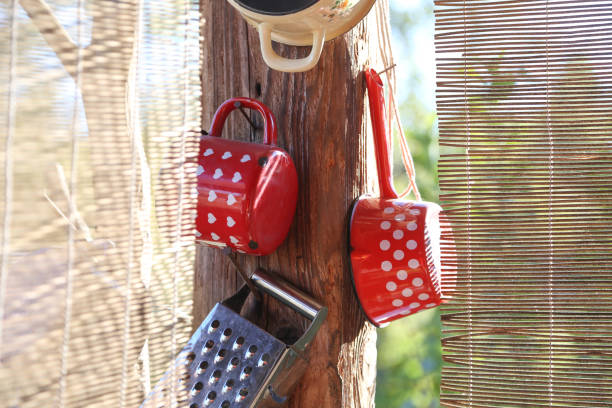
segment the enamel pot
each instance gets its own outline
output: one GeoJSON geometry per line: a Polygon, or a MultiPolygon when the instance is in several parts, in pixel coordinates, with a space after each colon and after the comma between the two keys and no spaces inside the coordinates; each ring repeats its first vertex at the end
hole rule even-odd
{"type": "Polygon", "coordinates": [[[261,52],[265,61],[272,69],[288,72],[302,72],[313,68],[318,62],[325,41],[332,39],[348,31],[364,18],[376,0],[227,0],[231,5],[236,8],[249,23],[257,28],[260,39],[261,52]],[[290,45],[311,46],[311,52],[307,57],[298,59],[288,59],[278,55],[272,48],[272,41],[290,45]]]}
{"type": "Polygon", "coordinates": [[[198,242],[214,247],[228,247],[239,252],[260,255],[270,254],[284,241],[292,222],[296,206],[298,186],[296,169],[292,160],[287,152],[276,146],[277,130],[274,116],[268,108],[260,102],[249,98],[233,98],[224,102],[215,113],[209,134],[201,137],[197,175],[197,187],[198,193],[196,227],[196,238],[198,242]],[[243,107],[258,111],[264,117],[264,132],[263,143],[251,143],[220,138],[228,113],[243,107]]]}
{"type": "Polygon", "coordinates": [[[389,147],[390,140],[385,119],[383,84],[377,73],[370,69],[366,74],[366,78],[375,145],[380,197],[365,195],[358,198],[354,205],[350,220],[350,254],[354,286],[362,308],[370,321],[378,327],[394,320],[419,311],[437,306],[441,303],[440,270],[440,237],[439,216],[441,209],[437,204],[420,201],[410,201],[399,198],[393,186],[389,147]]]}

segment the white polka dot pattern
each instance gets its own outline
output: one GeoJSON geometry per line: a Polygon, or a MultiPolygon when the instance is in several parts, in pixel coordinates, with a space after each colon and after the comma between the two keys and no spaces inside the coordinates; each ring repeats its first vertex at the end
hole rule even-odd
{"type": "Polygon", "coordinates": [[[204,156],[206,157],[211,155],[215,153],[214,152],[213,149],[209,148],[203,153],[203,157],[204,156]]]}
{"type": "Polygon", "coordinates": [[[231,228],[232,227],[236,224],[235,220],[230,216],[228,216],[227,219],[227,226],[231,228]]]}
{"type": "Polygon", "coordinates": [[[408,240],[406,244],[407,249],[412,250],[416,249],[417,245],[417,242],[414,240],[408,240]]]}
{"type": "Polygon", "coordinates": [[[392,265],[390,261],[383,261],[381,265],[381,269],[384,271],[390,271],[392,269],[392,265]]]}
{"type": "Polygon", "coordinates": [[[414,278],[412,282],[414,286],[419,287],[421,287],[423,284],[424,283],[422,279],[417,277],[418,278],[414,278]]]}
{"type": "Polygon", "coordinates": [[[240,161],[242,163],[244,163],[250,161],[251,159],[250,155],[246,154],[244,155],[243,155],[240,161]]]}
{"type": "Polygon", "coordinates": [[[390,281],[386,283],[386,289],[389,291],[395,291],[397,288],[397,284],[391,281],[390,281]]]}
{"type": "Polygon", "coordinates": [[[409,307],[412,308],[417,308],[421,306],[421,304],[417,302],[414,302],[410,304],[409,307]]]}
{"type": "Polygon", "coordinates": [[[212,239],[216,241],[220,239],[219,235],[218,235],[213,232],[212,234],[211,232],[211,235],[212,239]]]}
{"type": "Polygon", "coordinates": [[[399,270],[396,275],[398,279],[402,281],[407,279],[407,272],[404,270],[399,270]]]}
{"type": "Polygon", "coordinates": [[[235,172],[233,178],[232,177],[232,182],[235,183],[239,182],[242,178],[241,174],[239,172],[235,172]]]}
{"type": "Polygon", "coordinates": [[[410,259],[408,263],[408,266],[413,269],[415,269],[419,267],[419,263],[418,260],[414,259],[410,259]]]}
{"type": "Polygon", "coordinates": [[[228,194],[227,205],[230,206],[237,202],[233,194],[228,194]]]}
{"type": "Polygon", "coordinates": [[[412,221],[407,224],[407,229],[410,231],[415,231],[417,228],[417,223],[412,221]]]}
{"type": "Polygon", "coordinates": [[[203,166],[199,165],[196,172],[197,176],[199,176],[204,173],[204,169],[203,166]]]}
{"type": "Polygon", "coordinates": [[[429,295],[425,293],[422,293],[418,295],[418,299],[423,301],[428,300],[430,296],[429,295]]]}
{"type": "Polygon", "coordinates": [[[221,178],[223,175],[223,171],[219,168],[217,168],[214,173],[213,178],[214,180],[221,178]]]}
{"type": "Polygon", "coordinates": [[[211,224],[215,223],[216,219],[216,218],[212,213],[208,213],[208,220],[209,224],[211,224]]]}
{"type": "Polygon", "coordinates": [[[391,228],[391,223],[388,221],[383,221],[382,223],[381,221],[380,228],[383,230],[387,230],[391,228]]]}
{"type": "Polygon", "coordinates": [[[394,217],[394,219],[399,222],[406,220],[405,219],[405,215],[403,214],[399,214],[394,217]]]}
{"type": "Polygon", "coordinates": [[[402,239],[404,235],[403,231],[399,230],[395,230],[393,233],[393,238],[397,240],[398,240],[402,239]]]}
{"type": "Polygon", "coordinates": [[[389,249],[391,245],[389,241],[387,240],[382,240],[379,245],[380,249],[384,251],[385,251],[389,249]]]}
{"type": "Polygon", "coordinates": [[[404,258],[404,252],[400,250],[395,250],[393,254],[394,259],[400,261],[404,258]]]}
{"type": "Polygon", "coordinates": [[[208,201],[210,202],[214,202],[216,200],[217,196],[214,190],[212,190],[209,192],[208,201]]]}
{"type": "Polygon", "coordinates": [[[383,210],[384,214],[393,214],[394,212],[394,208],[392,207],[388,207],[383,210]]]}
{"type": "Polygon", "coordinates": [[[413,292],[410,288],[406,288],[402,290],[402,296],[409,298],[409,297],[413,296],[413,292]]]}
{"type": "Polygon", "coordinates": [[[403,301],[399,299],[395,299],[392,301],[392,305],[396,307],[401,307],[403,305],[403,301]]]}
{"type": "Polygon", "coordinates": [[[231,158],[232,156],[231,152],[227,151],[221,156],[222,160],[225,160],[231,158]]]}

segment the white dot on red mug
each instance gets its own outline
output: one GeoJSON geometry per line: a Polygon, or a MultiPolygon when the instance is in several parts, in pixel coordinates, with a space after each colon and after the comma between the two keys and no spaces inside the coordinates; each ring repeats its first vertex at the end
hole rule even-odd
{"type": "Polygon", "coordinates": [[[417,308],[421,306],[421,304],[417,302],[414,302],[410,304],[409,307],[412,308],[417,308]]]}
{"type": "Polygon", "coordinates": [[[437,303],[430,303],[425,306],[429,308],[437,306],[437,303]]]}
{"type": "Polygon", "coordinates": [[[394,208],[392,207],[388,207],[383,210],[384,215],[385,214],[392,214],[394,212],[394,208]]]}
{"type": "Polygon", "coordinates": [[[403,214],[399,214],[394,217],[394,219],[399,222],[406,220],[405,219],[405,215],[403,214]]]}
{"type": "Polygon", "coordinates": [[[404,270],[399,270],[396,275],[399,280],[403,280],[407,279],[407,272],[404,270]]]}
{"type": "Polygon", "coordinates": [[[213,232],[212,234],[211,232],[211,235],[212,239],[216,241],[220,239],[219,235],[217,235],[217,234],[213,232]]]}
{"type": "Polygon", "coordinates": [[[391,225],[392,224],[388,221],[383,221],[382,223],[381,221],[380,227],[382,230],[386,230],[390,229],[391,225]]]}
{"type": "Polygon", "coordinates": [[[390,261],[383,261],[381,264],[381,269],[385,271],[390,271],[392,267],[392,265],[390,261]]]}
{"type": "Polygon", "coordinates": [[[396,307],[401,307],[403,305],[403,301],[398,299],[396,299],[392,301],[392,305],[396,307]]]}
{"type": "Polygon", "coordinates": [[[212,190],[209,192],[208,201],[210,202],[214,202],[216,200],[217,196],[214,190],[212,190]]]}
{"type": "Polygon", "coordinates": [[[200,237],[203,235],[197,230],[195,230],[195,235],[196,237],[200,237]]]}
{"type": "Polygon", "coordinates": [[[231,152],[227,151],[222,155],[222,159],[225,160],[232,157],[232,156],[231,152]]]}
{"type": "Polygon", "coordinates": [[[221,169],[219,168],[217,168],[214,173],[213,178],[214,179],[218,179],[222,177],[223,175],[223,173],[221,169]]]}
{"type": "Polygon", "coordinates": [[[242,163],[247,162],[252,159],[251,158],[250,155],[247,154],[243,155],[240,161],[242,163]]]}
{"type": "Polygon", "coordinates": [[[400,250],[395,250],[393,254],[394,259],[398,260],[399,261],[403,259],[404,257],[404,252],[400,250]]]}
{"type": "Polygon", "coordinates": [[[410,288],[406,288],[402,290],[402,295],[405,297],[410,297],[413,295],[413,291],[410,288]]]}
{"type": "Polygon", "coordinates": [[[236,224],[235,220],[230,216],[228,216],[227,219],[227,226],[231,228],[232,227],[236,224]]]}
{"type": "Polygon", "coordinates": [[[235,237],[230,235],[229,238],[230,242],[235,245],[236,244],[238,244],[239,240],[235,237]]]}
{"type": "Polygon", "coordinates": [[[204,169],[202,165],[198,165],[196,173],[197,175],[198,176],[204,173],[204,169]]]}
{"type": "Polygon", "coordinates": [[[381,250],[385,251],[389,249],[391,245],[389,241],[387,240],[382,240],[379,245],[381,250]]]}
{"type": "Polygon", "coordinates": [[[239,172],[235,172],[233,178],[232,177],[232,182],[236,183],[240,181],[242,178],[241,174],[239,172]]]}
{"type": "Polygon", "coordinates": [[[397,240],[398,240],[402,239],[404,235],[403,231],[399,230],[395,230],[393,233],[393,238],[397,240]]]}
{"type": "Polygon", "coordinates": [[[213,149],[209,148],[203,153],[203,156],[209,156],[213,154],[214,153],[213,149]]]}
{"type": "Polygon", "coordinates": [[[407,224],[407,229],[410,231],[415,231],[417,229],[417,225],[416,222],[412,221],[407,224]]]}
{"type": "Polygon", "coordinates": [[[216,217],[211,213],[208,213],[208,221],[211,225],[212,224],[216,221],[216,217]]]}
{"type": "Polygon", "coordinates": [[[429,299],[429,295],[425,293],[422,293],[418,295],[418,299],[424,301],[429,299]]]}
{"type": "Polygon", "coordinates": [[[235,203],[236,203],[236,199],[235,199],[234,195],[230,194],[228,194],[227,204],[231,206],[232,205],[235,203]]]}
{"type": "Polygon", "coordinates": [[[407,249],[412,250],[416,249],[417,245],[417,242],[414,240],[408,240],[406,244],[407,249]]]}
{"type": "Polygon", "coordinates": [[[421,214],[420,210],[416,209],[411,209],[410,212],[411,215],[415,215],[416,216],[421,214]]]}
{"type": "Polygon", "coordinates": [[[423,284],[424,283],[422,279],[417,277],[412,280],[412,284],[417,287],[421,287],[423,284]]]}
{"type": "Polygon", "coordinates": [[[397,289],[397,285],[394,282],[390,281],[386,283],[386,289],[389,291],[395,291],[397,289]]]}
{"type": "Polygon", "coordinates": [[[408,263],[408,266],[413,269],[415,269],[419,267],[419,263],[418,260],[414,259],[410,259],[408,263]]]}

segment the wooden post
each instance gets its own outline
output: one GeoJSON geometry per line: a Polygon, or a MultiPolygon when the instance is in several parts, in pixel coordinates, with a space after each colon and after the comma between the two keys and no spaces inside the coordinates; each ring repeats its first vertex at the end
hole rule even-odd
{"type": "MultiPolygon", "coordinates": [[[[368,43],[375,25],[375,10],[352,31],[327,43],[317,67],[307,73],[293,74],[269,70],[261,57],[258,35],[226,1],[202,0],[203,60],[202,72],[203,94],[202,129],[208,129],[215,109],[226,99],[235,96],[247,96],[259,99],[271,108],[278,121],[280,146],[290,153],[296,164],[299,180],[299,195],[295,219],[286,242],[274,253],[266,257],[239,255],[239,261],[249,273],[259,266],[280,274],[328,306],[330,314],[317,337],[310,356],[310,367],[289,402],[288,407],[374,407],[376,366],[375,329],[364,318],[353,292],[347,248],[347,218],[352,201],[364,192],[367,180],[366,155],[366,136],[368,132],[365,86],[362,70],[369,61],[373,43],[368,43]]],[[[194,325],[198,326],[214,304],[235,291],[243,283],[219,250],[200,247],[197,254],[194,302],[194,325]]],[[[270,332],[299,320],[284,307],[271,302],[264,306],[265,324],[270,332]]],[[[223,137],[257,141],[261,140],[261,131],[253,131],[242,116],[235,113],[225,127],[223,137]]],[[[306,56],[310,49],[306,47],[279,46],[278,53],[293,58],[306,56]]],[[[252,112],[251,119],[261,125],[262,119],[252,112]]]]}

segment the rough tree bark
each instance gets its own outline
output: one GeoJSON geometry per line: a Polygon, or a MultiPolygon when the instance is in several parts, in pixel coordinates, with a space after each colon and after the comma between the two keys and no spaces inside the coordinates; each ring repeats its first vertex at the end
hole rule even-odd
{"type": "MultiPolygon", "coordinates": [[[[281,73],[269,69],[261,59],[258,35],[226,1],[202,0],[203,65],[202,70],[203,98],[202,129],[208,129],[214,112],[220,103],[233,96],[247,96],[259,99],[270,107],[278,120],[279,145],[290,153],[296,164],[299,180],[299,195],[296,216],[287,240],[275,253],[267,257],[239,256],[239,261],[250,274],[257,265],[280,274],[318,299],[329,308],[328,318],[314,342],[310,357],[311,365],[290,400],[289,407],[369,407],[374,405],[376,365],[375,331],[372,325],[366,322],[353,293],[347,249],[347,217],[352,201],[364,192],[367,181],[366,143],[369,124],[365,107],[365,84],[361,70],[374,58],[373,45],[375,18],[373,9],[365,20],[348,33],[327,43],[317,67],[309,72],[298,74],[281,73]]],[[[198,326],[214,304],[235,291],[243,283],[219,250],[200,247],[197,255],[194,300],[194,326],[198,326]]],[[[235,113],[226,125],[223,137],[257,141],[261,140],[261,131],[253,131],[241,115],[235,113]]],[[[272,302],[265,305],[265,325],[270,332],[299,319],[286,312],[286,308],[272,302]]],[[[305,47],[278,46],[279,53],[293,58],[305,56],[310,50],[305,47]]],[[[262,119],[252,112],[251,118],[260,125],[262,119]]]]}

